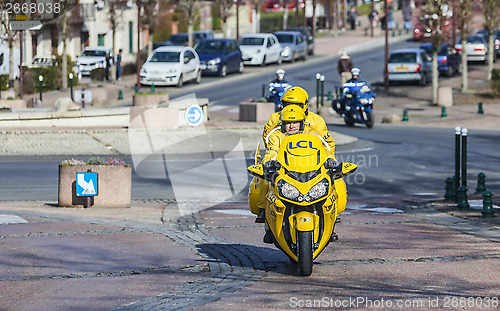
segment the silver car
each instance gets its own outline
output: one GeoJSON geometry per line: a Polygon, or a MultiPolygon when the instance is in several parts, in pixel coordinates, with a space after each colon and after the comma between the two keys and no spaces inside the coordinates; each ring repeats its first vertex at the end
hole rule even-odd
{"type": "MultiPolygon", "coordinates": [[[[480,61],[484,62],[487,60],[488,48],[488,44],[485,39],[483,35],[476,35],[467,37],[465,48],[465,52],[467,56],[467,61],[480,61]]],[[[463,53],[463,48],[461,43],[461,39],[458,39],[457,43],[455,47],[456,50],[463,53]]]]}
{"type": "Polygon", "coordinates": [[[298,59],[302,59],[305,60],[308,52],[307,42],[303,34],[297,31],[278,31],[273,33],[277,37],[282,49],[281,56],[283,61],[293,62],[298,59]]]}
{"type": "Polygon", "coordinates": [[[399,49],[390,53],[388,63],[388,76],[389,82],[400,81],[416,81],[422,86],[426,85],[428,81],[432,79],[432,58],[422,49],[409,48],[407,49],[399,49]]]}

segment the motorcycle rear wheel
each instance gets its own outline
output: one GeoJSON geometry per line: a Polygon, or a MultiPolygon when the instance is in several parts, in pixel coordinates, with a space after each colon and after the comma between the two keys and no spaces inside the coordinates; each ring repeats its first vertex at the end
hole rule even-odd
{"type": "Polygon", "coordinates": [[[309,276],[312,274],[313,256],[313,252],[312,247],[313,243],[312,236],[313,231],[298,231],[297,236],[298,234],[297,243],[298,243],[297,248],[298,266],[299,274],[302,276],[309,276]]]}

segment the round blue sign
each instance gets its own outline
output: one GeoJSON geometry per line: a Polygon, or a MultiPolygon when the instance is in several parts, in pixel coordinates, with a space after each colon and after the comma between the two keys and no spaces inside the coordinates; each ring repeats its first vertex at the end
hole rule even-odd
{"type": "Polygon", "coordinates": [[[203,118],[203,112],[202,108],[198,105],[197,104],[193,104],[186,109],[185,118],[187,123],[192,127],[197,126],[202,122],[203,118]]]}

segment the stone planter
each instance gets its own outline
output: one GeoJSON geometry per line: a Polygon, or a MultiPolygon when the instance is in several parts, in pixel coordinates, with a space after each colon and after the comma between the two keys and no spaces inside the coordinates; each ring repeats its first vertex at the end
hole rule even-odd
{"type": "Polygon", "coordinates": [[[91,198],[92,207],[110,207],[117,208],[130,207],[131,201],[131,175],[132,167],[121,165],[59,165],[59,178],[58,201],[58,206],[65,207],[82,207],[85,203],[88,197],[76,196],[76,173],[90,171],[98,173],[98,195],[91,198]]]}
{"type": "Polygon", "coordinates": [[[268,122],[269,118],[275,111],[275,104],[268,102],[240,102],[239,109],[239,121],[260,122],[268,122]]]}
{"type": "Polygon", "coordinates": [[[138,93],[133,96],[133,106],[156,106],[162,103],[163,102],[168,102],[169,100],[169,94],[165,93],[138,93]]]}

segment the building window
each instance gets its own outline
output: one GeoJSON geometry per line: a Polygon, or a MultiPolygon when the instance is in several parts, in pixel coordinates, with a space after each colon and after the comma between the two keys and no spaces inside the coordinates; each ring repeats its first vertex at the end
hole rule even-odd
{"type": "Polygon", "coordinates": [[[107,34],[98,34],[98,46],[105,46],[105,35],[107,34]]]}
{"type": "Polygon", "coordinates": [[[131,20],[129,23],[129,53],[133,53],[133,23],[131,20]]]}

